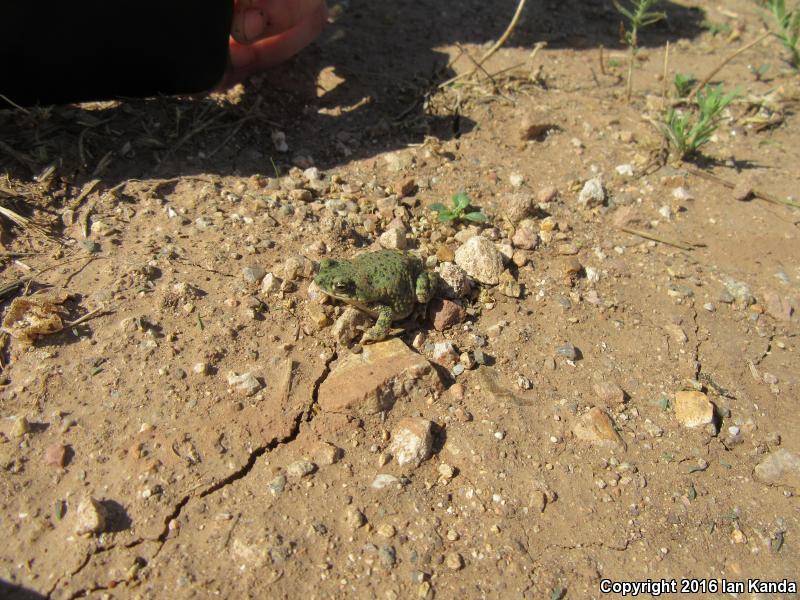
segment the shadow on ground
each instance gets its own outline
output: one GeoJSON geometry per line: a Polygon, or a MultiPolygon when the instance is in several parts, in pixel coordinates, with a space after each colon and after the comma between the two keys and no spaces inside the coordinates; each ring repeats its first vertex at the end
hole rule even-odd
{"type": "Polygon", "coordinates": [[[0,598],[7,600],[45,600],[46,597],[36,592],[0,580],[0,598]]]}
{"type": "MultiPolygon", "coordinates": [[[[452,76],[447,55],[437,48],[463,44],[490,44],[503,32],[516,8],[517,0],[442,2],[438,0],[404,0],[388,1],[350,0],[331,5],[335,21],[316,44],[292,62],[247,84],[237,98],[167,98],[138,100],[88,107],[63,107],[27,114],[0,112],[0,125],[6,145],[0,148],[0,165],[17,177],[28,179],[54,164],[60,176],[76,184],[98,176],[108,185],[130,178],[174,177],[203,173],[226,175],[274,174],[274,165],[283,169],[296,155],[311,156],[316,164],[325,168],[421,142],[426,134],[447,140],[469,131],[474,124],[457,114],[431,115],[424,110],[424,97],[436,84],[452,76]],[[290,150],[283,155],[275,150],[271,137],[274,130],[285,131],[290,150]]],[[[619,47],[620,18],[610,0],[530,0],[506,47],[530,48],[541,40],[551,48],[619,47]]],[[[669,19],[647,29],[640,42],[646,45],[695,36],[701,31],[702,11],[666,1],[660,4],[669,19]]]]}

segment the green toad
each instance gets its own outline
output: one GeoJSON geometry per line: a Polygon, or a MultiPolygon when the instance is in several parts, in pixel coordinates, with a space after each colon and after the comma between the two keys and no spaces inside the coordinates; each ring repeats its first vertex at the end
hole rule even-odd
{"type": "Polygon", "coordinates": [[[421,260],[404,252],[393,250],[381,250],[360,255],[351,260],[339,260],[325,259],[320,262],[320,269],[315,281],[321,290],[329,296],[352,305],[378,319],[376,324],[365,332],[362,341],[377,341],[386,338],[392,322],[409,316],[417,303],[427,303],[435,293],[438,280],[436,275],[425,271],[421,260]]]}

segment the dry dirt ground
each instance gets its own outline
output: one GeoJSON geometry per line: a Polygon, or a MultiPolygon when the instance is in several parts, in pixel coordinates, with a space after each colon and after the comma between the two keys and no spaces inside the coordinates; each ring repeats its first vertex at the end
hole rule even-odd
{"type": "MultiPolygon", "coordinates": [[[[606,1],[530,1],[511,38],[474,76],[438,90],[436,84],[466,72],[507,26],[517,2],[349,2],[333,6],[333,22],[319,41],[290,64],[224,96],[120,102],[1,112],[2,205],[44,227],[20,226],[3,216],[2,280],[4,289],[5,333],[0,414],[0,594],[5,598],[600,598],[602,581],[686,580],[697,597],[794,598],[793,592],[712,593],[715,582],[796,581],[800,571],[798,301],[800,297],[800,212],[759,198],[736,200],[748,188],[797,203],[800,179],[799,77],[772,36],[739,55],[712,79],[740,91],[702,155],[683,165],[664,160],[660,122],[675,71],[701,77],[767,29],[757,2],[662,1],[668,20],[642,31],[630,103],[625,100],[626,51],[619,41],[620,15],[606,1]],[[369,362],[377,350],[350,341],[339,304],[322,304],[308,286],[322,257],[352,257],[398,226],[430,267],[449,260],[470,235],[482,235],[513,256],[501,285],[476,285],[450,313],[458,323],[439,332],[426,317],[399,322],[389,359],[377,367],[369,362]],[[462,189],[490,219],[480,227],[440,225],[428,207],[462,189]],[[432,439],[416,439],[432,456],[402,465],[397,443],[409,418],[416,429],[431,427],[432,439]],[[52,332],[25,340],[11,301],[34,295],[14,309],[52,332]],[[580,191],[594,177],[602,180],[603,195],[581,204],[580,191]],[[325,385],[348,360],[356,369],[325,393],[325,385]],[[377,414],[358,404],[373,393],[386,403],[377,414]]],[[[392,231],[383,243],[403,243],[392,231]]]]}

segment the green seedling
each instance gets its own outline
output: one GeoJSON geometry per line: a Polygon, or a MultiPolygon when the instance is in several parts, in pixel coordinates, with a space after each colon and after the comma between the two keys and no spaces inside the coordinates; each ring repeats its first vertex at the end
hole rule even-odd
{"type": "Polygon", "coordinates": [[[707,20],[704,20],[700,26],[705,29],[711,33],[712,35],[716,35],[720,33],[724,33],[726,34],[731,32],[732,28],[730,24],[722,22],[715,22],[707,20]]]}
{"type": "Polygon", "coordinates": [[[790,53],[789,63],[796,69],[800,69],[800,4],[791,10],[787,11],[785,0],[768,0],[767,4],[778,26],[778,30],[777,36],[786,50],[790,53]]]}
{"type": "Polygon", "coordinates": [[[767,63],[763,63],[757,67],[752,65],[748,65],[748,69],[755,79],[757,81],[763,81],[771,66],[771,65],[767,63]]]}
{"type": "Polygon", "coordinates": [[[697,109],[681,113],[674,109],[670,110],[662,127],[664,133],[678,159],[683,159],[695,153],[708,142],[718,127],[723,111],[739,94],[735,91],[725,93],[721,85],[714,87],[707,86],[703,91],[698,92],[696,99],[697,109]]]}
{"type": "Polygon", "coordinates": [[[624,32],[623,38],[629,49],[629,59],[626,92],[627,99],[630,100],[632,91],[632,78],[635,58],[638,50],[638,42],[639,30],[666,18],[666,13],[650,10],[657,5],[660,0],[631,0],[631,9],[625,7],[617,0],[613,0],[614,5],[618,12],[628,20],[628,27],[624,32]]]}
{"type": "Polygon", "coordinates": [[[687,97],[691,90],[696,83],[695,77],[691,74],[686,74],[676,73],[674,79],[674,84],[678,97],[681,98],[687,97]]]}
{"type": "Polygon", "coordinates": [[[483,222],[487,221],[487,216],[480,211],[466,212],[470,204],[470,200],[465,192],[460,192],[453,195],[452,200],[452,207],[449,208],[440,203],[435,203],[430,206],[431,210],[437,213],[439,221],[444,223],[453,221],[466,220],[474,222],[483,222]]]}

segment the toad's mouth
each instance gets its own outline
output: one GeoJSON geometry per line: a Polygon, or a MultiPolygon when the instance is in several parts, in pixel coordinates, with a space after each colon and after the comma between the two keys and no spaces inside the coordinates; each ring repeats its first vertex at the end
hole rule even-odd
{"type": "Polygon", "coordinates": [[[378,318],[378,312],[373,308],[371,304],[348,296],[339,295],[334,292],[323,290],[326,295],[330,297],[350,305],[374,318],[378,318]]]}

